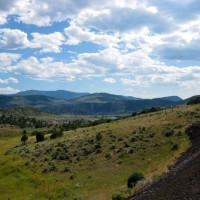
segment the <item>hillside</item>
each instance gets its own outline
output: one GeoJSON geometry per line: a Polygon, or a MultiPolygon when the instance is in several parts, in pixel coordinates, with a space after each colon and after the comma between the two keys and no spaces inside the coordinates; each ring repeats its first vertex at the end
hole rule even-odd
{"type": "MultiPolygon", "coordinates": [[[[141,110],[145,108],[158,107],[163,107],[175,105],[175,103],[167,100],[159,99],[136,100],[115,100],[107,102],[105,101],[107,100],[102,100],[98,99],[98,102],[88,102],[84,100],[85,101],[73,101],[65,103],[63,103],[51,106],[51,105],[45,107],[45,108],[42,109],[47,112],[64,113],[72,114],[91,115],[115,115],[128,114],[130,115],[133,111],[137,111],[141,110]]],[[[97,101],[96,98],[95,101],[97,101]]]]}
{"type": "Polygon", "coordinates": [[[22,96],[12,96],[0,95],[0,106],[1,108],[18,107],[27,107],[42,108],[49,105],[53,105],[63,103],[65,102],[65,100],[57,99],[50,97],[38,95],[22,96]]]}
{"type": "Polygon", "coordinates": [[[163,99],[168,100],[174,102],[179,102],[183,101],[183,99],[177,96],[170,96],[166,97],[162,97],[158,99],[163,99]]]}
{"type": "Polygon", "coordinates": [[[137,111],[141,110],[145,108],[158,107],[165,107],[170,106],[179,105],[179,102],[174,102],[171,100],[162,98],[150,99],[131,100],[133,98],[118,95],[114,95],[103,93],[97,93],[77,98],[78,99],[68,100],[60,99],[42,95],[32,95],[18,96],[16,95],[12,96],[0,95],[0,104],[1,108],[18,107],[28,107],[37,108],[42,111],[60,114],[86,115],[125,115],[129,114],[130,115],[133,111],[137,111]]]}
{"type": "Polygon", "coordinates": [[[142,100],[139,98],[129,96],[115,95],[107,93],[95,93],[93,94],[92,94],[84,96],[81,97],[76,99],[75,101],[79,102],[94,103],[107,103],[113,101],[131,100],[142,100]]]}
{"type": "Polygon", "coordinates": [[[192,143],[192,145],[187,152],[180,157],[175,165],[172,170],[149,186],[144,188],[128,200],[141,200],[145,199],[150,200],[155,200],[153,199],[161,200],[165,199],[166,200],[189,199],[196,200],[200,199],[200,142],[200,122],[191,125],[187,130],[189,136],[192,143]]]}
{"type": "Polygon", "coordinates": [[[43,200],[48,199],[66,199],[73,200],[77,199],[98,200],[111,200],[112,195],[121,192],[125,195],[130,195],[136,190],[166,172],[173,164],[180,154],[188,149],[190,145],[189,137],[185,133],[185,129],[200,117],[200,105],[186,106],[174,109],[170,109],[148,114],[144,114],[93,127],[83,128],[72,131],[65,132],[64,136],[60,138],[51,140],[47,134],[47,140],[36,144],[34,136],[29,138],[27,145],[22,145],[19,137],[1,138],[0,143],[0,152],[2,156],[0,160],[0,199],[7,199],[33,199],[43,200]],[[145,175],[146,180],[132,189],[127,189],[127,178],[135,171],[140,171],[145,175]]]}
{"type": "Polygon", "coordinates": [[[78,98],[82,96],[89,95],[89,93],[79,93],[68,91],[63,90],[51,91],[46,91],[30,90],[26,90],[28,91],[23,91],[16,94],[18,96],[28,96],[33,95],[42,96],[40,95],[44,96],[53,97],[53,98],[69,100],[78,98]]]}

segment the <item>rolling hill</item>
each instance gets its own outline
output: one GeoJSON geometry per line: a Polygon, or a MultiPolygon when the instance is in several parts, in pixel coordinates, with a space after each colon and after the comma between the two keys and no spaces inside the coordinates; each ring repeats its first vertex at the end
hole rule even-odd
{"type": "Polygon", "coordinates": [[[134,97],[128,96],[116,95],[105,93],[96,93],[92,94],[82,93],[77,93],[59,90],[60,91],[44,91],[31,90],[27,91],[21,92],[15,95],[0,95],[0,108],[17,107],[29,107],[38,108],[42,111],[61,114],[86,115],[122,115],[131,114],[132,112],[141,110],[146,108],[155,107],[164,107],[176,105],[181,105],[186,103],[187,101],[182,100],[180,97],[174,96],[165,97],[152,99],[142,99],[134,97]],[[65,100],[69,98],[71,100],[65,100]]]}
{"type": "Polygon", "coordinates": [[[28,96],[32,95],[41,96],[46,96],[55,98],[59,99],[63,99],[67,100],[74,99],[78,98],[82,96],[88,95],[90,93],[79,93],[68,91],[63,90],[51,91],[46,91],[30,90],[26,90],[28,91],[23,91],[16,94],[18,96],[28,96]]]}
{"type": "Polygon", "coordinates": [[[45,141],[36,144],[34,136],[30,136],[26,145],[23,145],[20,140],[20,136],[0,138],[0,151],[1,155],[0,164],[0,199],[14,199],[19,200],[23,198],[29,200],[35,199],[39,200],[56,199],[66,199],[73,200],[77,199],[98,200],[111,200],[114,194],[122,194],[127,197],[146,184],[157,179],[161,175],[169,170],[179,156],[189,148],[191,144],[185,129],[194,122],[198,120],[200,116],[200,105],[193,105],[191,106],[184,106],[174,109],[170,109],[148,114],[144,114],[96,126],[88,127],[65,132],[63,137],[55,139],[50,139],[47,133],[45,141]],[[127,189],[127,179],[134,171],[139,171],[143,173],[146,179],[138,184],[132,189],[127,189]]]}
{"type": "Polygon", "coordinates": [[[176,105],[180,102],[175,102],[171,100],[163,98],[149,99],[137,99],[137,98],[133,100],[129,97],[104,93],[95,93],[70,100],[66,100],[47,96],[43,95],[27,95],[23,96],[14,95],[12,96],[0,95],[0,108],[19,107],[30,107],[37,108],[43,111],[48,112],[62,114],[97,115],[119,115],[130,114],[134,111],[138,111],[145,108],[156,107],[164,107],[174,105],[176,105]]]}

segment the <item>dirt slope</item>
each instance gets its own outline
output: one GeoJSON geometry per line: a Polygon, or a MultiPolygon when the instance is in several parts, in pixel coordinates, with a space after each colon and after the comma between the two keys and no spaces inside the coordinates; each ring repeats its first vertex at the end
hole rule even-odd
{"type": "Polygon", "coordinates": [[[190,126],[186,131],[188,134],[192,143],[192,145],[190,149],[180,157],[173,169],[168,173],[164,176],[159,179],[155,182],[140,191],[133,196],[127,199],[130,200],[200,200],[200,121],[190,126]]]}

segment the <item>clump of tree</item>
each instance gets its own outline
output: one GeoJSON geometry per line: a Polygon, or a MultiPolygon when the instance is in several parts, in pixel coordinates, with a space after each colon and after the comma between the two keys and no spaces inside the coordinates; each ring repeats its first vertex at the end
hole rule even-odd
{"type": "Polygon", "coordinates": [[[36,141],[39,142],[44,141],[45,140],[45,136],[43,132],[39,132],[39,130],[36,134],[36,141]]]}
{"type": "Polygon", "coordinates": [[[200,103],[200,96],[196,96],[192,98],[187,102],[187,105],[191,105],[198,104],[200,103]]]}
{"type": "Polygon", "coordinates": [[[118,119],[113,119],[109,118],[103,119],[104,118],[97,120],[93,121],[81,119],[72,121],[66,122],[59,126],[60,129],[67,131],[72,130],[76,130],[74,129],[80,128],[94,126],[106,123],[109,123],[115,120],[116,120],[118,119]]]}
{"type": "Polygon", "coordinates": [[[144,177],[143,173],[139,172],[134,172],[134,173],[130,175],[127,181],[127,184],[128,188],[131,188],[137,184],[137,182],[142,180],[145,179],[145,175],[144,177]]]}
{"type": "Polygon", "coordinates": [[[175,145],[174,143],[171,149],[173,151],[175,151],[179,149],[179,145],[176,143],[175,145]]]}
{"type": "Polygon", "coordinates": [[[25,134],[23,134],[21,138],[21,140],[23,143],[24,145],[28,139],[28,136],[25,134]]]}
{"type": "Polygon", "coordinates": [[[132,117],[137,115],[150,113],[155,112],[162,110],[160,107],[153,107],[149,108],[146,108],[138,112],[133,112],[131,116],[132,116],[132,117]]]}
{"type": "Polygon", "coordinates": [[[10,114],[9,115],[4,113],[0,116],[0,124],[8,124],[18,126],[21,128],[31,127],[40,128],[47,127],[51,125],[47,122],[43,120],[38,120],[35,118],[31,118],[22,116],[18,116],[10,114]]]}
{"type": "Polygon", "coordinates": [[[64,134],[62,129],[60,130],[53,130],[53,132],[50,137],[50,139],[55,139],[59,137],[62,137],[63,135],[64,134]]]}
{"type": "Polygon", "coordinates": [[[125,197],[123,193],[121,192],[122,193],[114,194],[112,196],[112,200],[125,200],[125,197]]]}

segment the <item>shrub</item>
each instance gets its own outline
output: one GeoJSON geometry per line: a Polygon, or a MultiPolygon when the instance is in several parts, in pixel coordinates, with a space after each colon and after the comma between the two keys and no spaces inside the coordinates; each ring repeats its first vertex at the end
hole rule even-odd
{"type": "Polygon", "coordinates": [[[137,112],[133,112],[131,116],[133,117],[137,115],[137,112]]]}
{"type": "Polygon", "coordinates": [[[23,134],[21,138],[21,140],[25,145],[25,143],[28,139],[28,136],[25,134],[23,134]]]}
{"type": "Polygon", "coordinates": [[[39,131],[35,130],[30,134],[32,135],[36,135],[41,132],[39,131]]]}
{"type": "Polygon", "coordinates": [[[62,137],[63,135],[63,131],[61,130],[57,131],[55,131],[51,134],[50,139],[55,139],[59,137],[62,137]]]}
{"type": "Polygon", "coordinates": [[[138,181],[145,179],[145,176],[140,172],[134,172],[134,173],[130,175],[127,181],[127,184],[128,188],[132,188],[138,181]]]}
{"type": "Polygon", "coordinates": [[[112,200],[124,200],[125,198],[123,193],[118,193],[120,194],[116,194],[112,195],[112,200]]]}
{"type": "Polygon", "coordinates": [[[165,136],[168,137],[172,136],[174,133],[174,129],[169,129],[165,132],[165,136]]]}
{"type": "Polygon", "coordinates": [[[39,142],[44,141],[45,137],[44,139],[44,133],[40,132],[37,132],[36,137],[36,141],[39,142]]]}
{"type": "Polygon", "coordinates": [[[179,145],[177,143],[173,145],[171,149],[173,151],[177,150],[179,147],[179,145]]]}
{"type": "Polygon", "coordinates": [[[100,132],[96,134],[96,140],[99,141],[102,139],[102,134],[100,132]]]}

